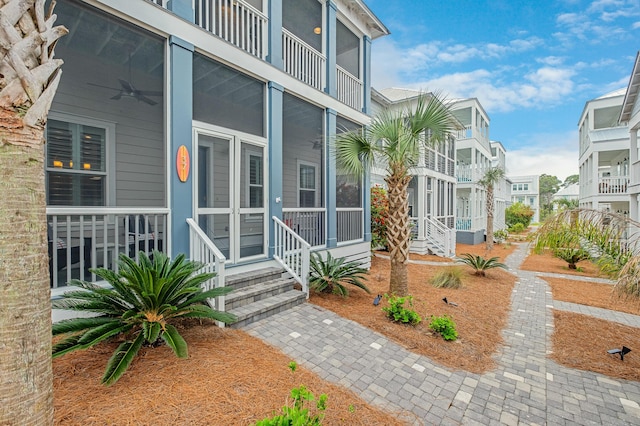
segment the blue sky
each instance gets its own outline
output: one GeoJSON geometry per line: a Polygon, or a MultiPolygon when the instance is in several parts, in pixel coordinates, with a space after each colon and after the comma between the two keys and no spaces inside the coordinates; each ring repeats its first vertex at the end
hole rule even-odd
{"type": "Polygon", "coordinates": [[[501,142],[507,150],[507,171],[510,176],[547,173],[562,178],[578,172],[578,139],[577,124],[586,101],[627,86],[636,53],[640,48],[640,0],[560,0],[556,1],[492,0],[448,0],[438,1],[416,0],[366,0],[367,4],[390,30],[392,34],[374,41],[372,49],[372,84],[374,88],[399,87],[441,92],[450,98],[477,97],[490,117],[490,138],[501,142]]]}

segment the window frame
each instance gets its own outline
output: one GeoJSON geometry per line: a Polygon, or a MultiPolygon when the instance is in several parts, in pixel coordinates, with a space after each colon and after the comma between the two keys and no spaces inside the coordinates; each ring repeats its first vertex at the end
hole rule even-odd
{"type": "Polygon", "coordinates": [[[319,202],[319,168],[320,166],[316,163],[311,162],[302,160],[297,160],[297,202],[296,204],[298,208],[318,208],[319,202]],[[308,188],[301,188],[301,167],[307,167],[313,167],[314,171],[314,186],[313,190],[308,188]],[[301,206],[301,200],[300,195],[302,190],[312,192],[313,191],[314,195],[314,207],[305,207],[301,206]]]}
{"type": "MultiPolygon", "coordinates": [[[[104,161],[105,165],[105,171],[94,174],[101,174],[105,176],[105,194],[104,207],[114,206],[116,204],[115,161],[116,154],[115,150],[116,142],[116,123],[104,120],[67,113],[55,111],[50,111],[48,115],[48,120],[53,120],[60,121],[76,125],[89,126],[103,129],[105,132],[105,144],[104,151],[105,157],[104,161]]],[[[60,172],[60,169],[47,166],[48,161],[48,150],[45,146],[44,155],[45,155],[44,170],[46,180],[48,172],[60,172]]],[[[65,206],[57,205],[54,207],[83,207],[81,206],[65,206]]],[[[64,172],[71,174],[79,174],[74,172],[64,172]]],[[[48,191],[48,185],[46,190],[48,191]]]]}

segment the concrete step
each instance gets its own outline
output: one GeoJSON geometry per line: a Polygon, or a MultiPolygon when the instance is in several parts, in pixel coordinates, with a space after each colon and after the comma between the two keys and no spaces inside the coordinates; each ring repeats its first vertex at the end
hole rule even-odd
{"type": "Polygon", "coordinates": [[[263,319],[296,306],[305,302],[306,298],[305,293],[294,289],[236,308],[228,310],[227,311],[237,316],[238,321],[228,326],[232,328],[240,328],[255,321],[263,319]]]}
{"type": "Polygon", "coordinates": [[[225,309],[228,310],[235,309],[287,291],[292,290],[295,283],[293,279],[278,278],[248,286],[241,287],[228,294],[225,299],[225,309]]]}
{"type": "Polygon", "coordinates": [[[246,287],[255,285],[263,282],[281,278],[283,271],[281,268],[269,267],[235,274],[230,273],[225,278],[225,286],[233,287],[236,290],[246,287]]]}

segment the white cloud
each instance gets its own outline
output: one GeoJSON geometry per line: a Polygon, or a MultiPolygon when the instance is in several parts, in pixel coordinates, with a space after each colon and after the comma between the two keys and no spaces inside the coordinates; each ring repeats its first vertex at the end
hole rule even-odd
{"type": "Polygon", "coordinates": [[[578,148],[578,134],[577,130],[558,133],[548,133],[523,136],[526,140],[526,145],[516,148],[507,148],[507,176],[537,175],[546,174],[555,176],[564,181],[568,175],[578,174],[578,163],[579,159],[578,148]]]}
{"type": "Polygon", "coordinates": [[[640,28],[640,21],[639,21],[632,23],[632,29],[636,29],[640,28]]]}

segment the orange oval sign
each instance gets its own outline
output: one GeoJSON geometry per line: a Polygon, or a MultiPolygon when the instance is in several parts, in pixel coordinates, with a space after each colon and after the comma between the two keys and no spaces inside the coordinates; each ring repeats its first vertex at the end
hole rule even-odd
{"type": "Polygon", "coordinates": [[[188,178],[189,174],[190,164],[190,160],[189,153],[185,145],[181,145],[177,151],[176,160],[176,165],[178,177],[181,182],[186,182],[188,178]]]}

